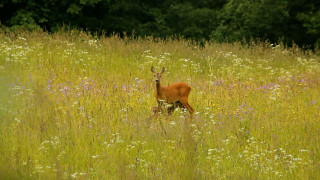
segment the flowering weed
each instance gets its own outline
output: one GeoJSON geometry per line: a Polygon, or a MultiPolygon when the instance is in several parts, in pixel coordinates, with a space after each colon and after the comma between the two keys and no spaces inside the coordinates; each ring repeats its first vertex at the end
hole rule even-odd
{"type": "Polygon", "coordinates": [[[295,51],[279,46],[257,45],[253,47],[245,47],[239,44],[208,44],[203,48],[199,48],[188,41],[183,40],[121,39],[117,36],[96,38],[83,32],[50,34],[37,32],[32,33],[22,32],[16,33],[0,32],[0,154],[0,178],[43,179],[202,179],[314,179],[320,175],[319,137],[320,117],[320,57],[312,53],[295,51]],[[176,110],[171,117],[163,116],[152,118],[152,109],[156,104],[154,93],[155,88],[150,71],[152,65],[158,68],[165,66],[168,71],[164,72],[163,85],[183,81],[193,87],[189,98],[195,109],[194,119],[190,120],[182,110],[176,110]]]}

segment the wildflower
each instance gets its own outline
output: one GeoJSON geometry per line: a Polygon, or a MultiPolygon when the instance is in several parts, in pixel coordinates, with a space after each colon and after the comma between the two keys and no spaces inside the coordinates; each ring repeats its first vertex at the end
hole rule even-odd
{"type": "Polygon", "coordinates": [[[79,174],[77,172],[71,175],[72,178],[77,178],[77,174],[79,174]]]}
{"type": "Polygon", "coordinates": [[[309,150],[304,149],[300,149],[300,152],[308,152],[309,150]]]}
{"type": "Polygon", "coordinates": [[[16,121],[19,123],[22,121],[17,118],[15,118],[15,122],[16,121]]]}

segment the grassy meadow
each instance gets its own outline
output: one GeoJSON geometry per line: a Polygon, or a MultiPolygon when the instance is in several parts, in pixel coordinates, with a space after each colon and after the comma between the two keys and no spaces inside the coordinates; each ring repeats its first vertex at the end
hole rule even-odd
{"type": "Polygon", "coordinates": [[[286,48],[282,45],[271,45],[267,43],[259,43],[246,46],[239,44],[207,44],[203,49],[187,40],[129,39],[115,36],[98,38],[78,31],[50,33],[38,32],[0,32],[0,179],[317,179],[320,174],[320,56],[310,52],[303,52],[298,47],[286,48]],[[178,109],[169,117],[162,115],[155,120],[151,108],[157,104],[155,98],[155,83],[150,69],[152,65],[158,70],[164,66],[166,70],[162,78],[162,85],[178,82],[186,82],[193,88],[188,101],[195,111],[193,119],[189,119],[189,114],[178,109]]]}

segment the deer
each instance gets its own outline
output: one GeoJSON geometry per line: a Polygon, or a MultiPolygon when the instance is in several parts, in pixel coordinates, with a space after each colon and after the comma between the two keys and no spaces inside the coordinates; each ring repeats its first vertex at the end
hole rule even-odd
{"type": "Polygon", "coordinates": [[[156,114],[161,111],[162,112],[164,112],[164,110],[167,110],[166,114],[171,115],[178,106],[182,109],[186,108],[189,112],[190,113],[190,117],[191,119],[194,111],[193,108],[189,105],[188,100],[189,95],[191,90],[191,87],[187,84],[183,82],[179,82],[171,84],[167,86],[161,86],[161,84],[160,80],[166,68],[162,67],[161,72],[156,72],[152,65],[151,70],[151,71],[154,75],[155,85],[155,95],[158,106],[153,108],[154,113],[156,114]]]}

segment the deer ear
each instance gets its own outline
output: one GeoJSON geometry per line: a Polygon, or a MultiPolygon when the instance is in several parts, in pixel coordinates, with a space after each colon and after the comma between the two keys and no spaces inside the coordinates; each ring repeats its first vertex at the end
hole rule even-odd
{"type": "Polygon", "coordinates": [[[151,72],[155,73],[154,72],[154,68],[155,67],[151,66],[151,72]]]}
{"type": "Polygon", "coordinates": [[[166,70],[165,69],[163,66],[162,69],[161,73],[162,73],[166,70]]]}

